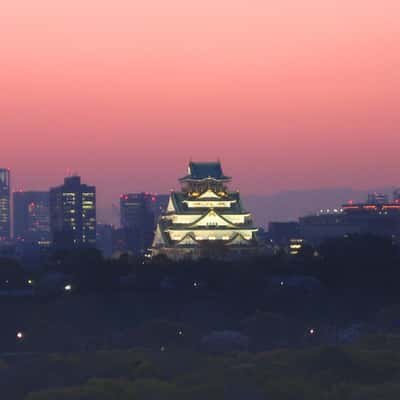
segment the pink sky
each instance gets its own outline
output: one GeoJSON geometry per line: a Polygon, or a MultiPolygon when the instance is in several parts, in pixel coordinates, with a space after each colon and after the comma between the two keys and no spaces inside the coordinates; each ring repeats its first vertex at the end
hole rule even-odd
{"type": "Polygon", "coordinates": [[[270,193],[285,189],[343,186],[364,187],[400,184],[400,2],[396,0],[281,0],[277,1],[257,0],[145,0],[3,0],[0,10],[0,165],[13,169],[14,187],[39,189],[60,183],[68,168],[81,174],[86,182],[97,184],[103,204],[114,201],[120,192],[145,190],[163,192],[178,186],[176,179],[184,174],[188,159],[211,160],[221,157],[226,173],[235,177],[233,187],[247,193],[270,193]]]}

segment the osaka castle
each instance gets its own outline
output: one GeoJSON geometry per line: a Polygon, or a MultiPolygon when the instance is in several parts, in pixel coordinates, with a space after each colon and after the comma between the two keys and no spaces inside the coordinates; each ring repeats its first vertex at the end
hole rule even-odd
{"type": "Polygon", "coordinates": [[[242,204],[239,192],[231,192],[228,188],[231,178],[224,174],[220,162],[190,162],[188,168],[188,174],[179,180],[182,188],[179,192],[171,191],[170,197],[166,211],[159,219],[152,248],[152,256],[163,255],[175,260],[187,258],[211,257],[226,258],[255,254],[258,250],[258,243],[256,237],[258,229],[253,226],[252,215],[244,210],[242,204]]]}

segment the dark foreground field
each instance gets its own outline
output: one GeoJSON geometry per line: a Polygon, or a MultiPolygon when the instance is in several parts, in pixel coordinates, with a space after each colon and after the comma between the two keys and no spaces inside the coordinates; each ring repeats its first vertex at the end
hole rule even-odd
{"type": "Polygon", "coordinates": [[[336,296],[321,291],[313,292],[292,290],[268,291],[243,298],[242,294],[218,295],[205,290],[180,293],[170,292],[74,295],[18,300],[1,300],[0,309],[3,320],[1,335],[0,374],[1,398],[9,400],[57,400],[214,399],[241,400],[264,399],[283,400],[316,399],[398,399],[400,395],[400,337],[396,336],[399,307],[349,293],[336,296]],[[22,340],[16,336],[17,332],[23,332],[22,340]]]}
{"type": "Polygon", "coordinates": [[[398,337],[380,337],[367,338],[350,346],[327,346],[302,349],[283,349],[259,353],[237,352],[226,354],[208,354],[191,350],[172,347],[162,350],[139,349],[70,353],[58,353],[7,357],[1,364],[1,379],[2,399],[47,400],[127,400],[144,399],[148,400],[177,399],[256,400],[260,399],[291,400],[307,399],[312,400],[375,400],[398,399],[400,392],[400,341],[398,337]]]}

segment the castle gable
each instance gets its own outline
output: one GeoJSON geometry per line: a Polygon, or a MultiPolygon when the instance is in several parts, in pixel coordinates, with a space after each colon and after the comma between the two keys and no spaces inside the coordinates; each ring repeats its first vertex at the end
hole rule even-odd
{"type": "Polygon", "coordinates": [[[199,199],[220,199],[223,197],[221,196],[220,196],[210,189],[208,189],[208,190],[201,194],[198,198],[199,199]]]}
{"type": "Polygon", "coordinates": [[[226,219],[215,212],[214,210],[210,210],[208,213],[203,216],[198,220],[191,225],[191,227],[226,227],[235,228],[235,226],[226,219]]]}

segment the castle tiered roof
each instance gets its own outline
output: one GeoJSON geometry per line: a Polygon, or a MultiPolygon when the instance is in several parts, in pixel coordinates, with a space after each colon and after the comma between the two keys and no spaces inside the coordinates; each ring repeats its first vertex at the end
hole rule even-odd
{"type": "Polygon", "coordinates": [[[216,180],[227,181],[231,180],[231,177],[226,176],[223,174],[222,167],[220,162],[194,162],[190,161],[188,168],[188,175],[187,175],[180,179],[180,181],[197,180],[215,179],[216,180]]]}

